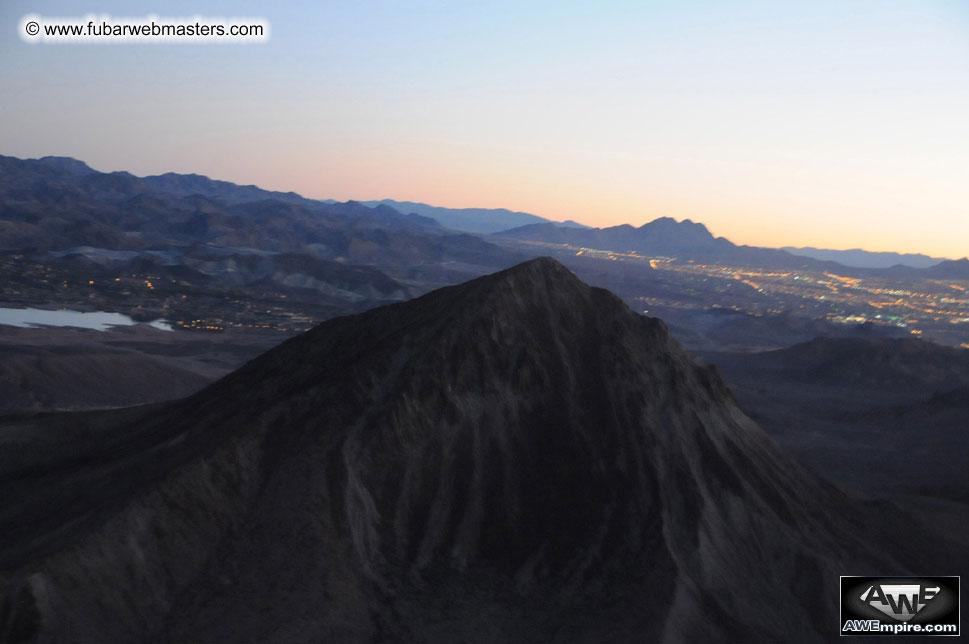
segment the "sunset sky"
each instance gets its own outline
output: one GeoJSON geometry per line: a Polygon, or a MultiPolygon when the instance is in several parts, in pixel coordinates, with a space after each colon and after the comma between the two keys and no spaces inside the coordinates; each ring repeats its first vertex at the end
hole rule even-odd
{"type": "Polygon", "coordinates": [[[691,218],[737,243],[920,252],[951,258],[969,255],[969,2],[961,1],[827,0],[812,2],[549,2],[342,1],[262,3],[169,0],[153,3],[97,1],[91,3],[4,0],[0,10],[0,153],[19,157],[74,156],[103,171],[126,169],[139,175],[179,171],[336,200],[394,198],[451,207],[502,207],[599,226],[643,223],[659,216],[691,218]],[[25,14],[78,17],[91,13],[118,16],[257,16],[272,25],[269,43],[240,45],[30,44],[21,40],[17,25],[25,14]]]}

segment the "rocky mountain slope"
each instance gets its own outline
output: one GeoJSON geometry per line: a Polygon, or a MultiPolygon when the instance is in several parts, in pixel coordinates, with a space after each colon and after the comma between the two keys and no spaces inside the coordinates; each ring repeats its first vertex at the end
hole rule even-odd
{"type": "Polygon", "coordinates": [[[188,399],[162,406],[26,421],[0,429],[0,598],[0,633],[12,642],[638,642],[824,642],[835,638],[838,574],[955,571],[962,564],[943,541],[890,506],[856,502],[787,456],[736,406],[715,371],[697,364],[670,336],[662,322],[635,314],[609,292],[588,287],[553,260],[540,259],[414,300],[327,322],[283,344],[188,399]]]}

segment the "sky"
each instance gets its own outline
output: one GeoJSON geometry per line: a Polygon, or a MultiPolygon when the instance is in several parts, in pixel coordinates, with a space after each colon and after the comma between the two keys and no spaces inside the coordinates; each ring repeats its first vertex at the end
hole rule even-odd
{"type": "Polygon", "coordinates": [[[388,198],[451,207],[502,207],[595,226],[644,223],[660,216],[692,219],[737,243],[775,247],[788,245],[912,252],[955,258],[969,255],[969,2],[952,0],[684,1],[588,2],[330,1],[274,3],[168,0],[160,2],[4,0],[0,5],[0,153],[29,159],[46,155],[73,156],[102,171],[127,170],[139,175],[181,171],[320,198],[368,200],[388,198]],[[84,15],[259,17],[272,27],[264,44],[53,44],[24,42],[18,30],[26,14],[79,18],[84,15]]]}

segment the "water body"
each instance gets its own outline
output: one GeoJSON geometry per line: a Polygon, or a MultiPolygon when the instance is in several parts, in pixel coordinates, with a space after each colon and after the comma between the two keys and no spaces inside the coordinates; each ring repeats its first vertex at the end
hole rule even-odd
{"type": "MultiPolygon", "coordinates": [[[[42,310],[30,308],[22,309],[0,308],[0,325],[6,325],[20,327],[52,326],[69,327],[77,327],[105,331],[114,326],[129,326],[138,323],[125,314],[99,311],[95,312],[81,312],[69,310],[42,310]]],[[[171,326],[161,320],[156,320],[148,324],[153,327],[169,331],[173,330],[171,326]]]]}

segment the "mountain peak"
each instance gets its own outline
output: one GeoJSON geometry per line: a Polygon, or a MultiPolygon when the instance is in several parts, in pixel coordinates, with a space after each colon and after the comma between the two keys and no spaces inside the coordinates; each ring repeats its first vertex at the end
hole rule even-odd
{"type": "Polygon", "coordinates": [[[669,217],[661,217],[635,228],[627,223],[606,228],[579,229],[549,224],[526,226],[502,233],[513,238],[604,250],[610,250],[685,258],[718,256],[735,250],[733,244],[721,238],[715,238],[703,224],[687,220],[679,222],[669,217]]]}
{"type": "Polygon", "coordinates": [[[634,315],[620,299],[607,291],[588,286],[557,260],[550,257],[540,257],[519,264],[508,269],[470,281],[453,289],[473,302],[487,302],[486,306],[476,305],[460,306],[467,313],[476,310],[479,314],[496,318],[507,317],[512,324],[527,324],[537,316],[576,316],[594,310],[601,312],[606,299],[622,313],[634,315]]]}
{"type": "Polygon", "coordinates": [[[41,158],[37,159],[38,162],[50,167],[65,171],[75,176],[81,176],[98,173],[98,172],[82,161],[72,157],[54,156],[46,156],[41,158]]]}
{"type": "Polygon", "coordinates": [[[40,478],[22,503],[0,517],[12,538],[0,543],[0,555],[17,562],[17,577],[8,583],[16,615],[43,632],[31,641],[245,641],[296,626],[303,641],[550,641],[549,624],[575,629],[579,641],[826,641],[818,615],[835,616],[835,597],[816,589],[850,562],[870,570],[887,564],[868,557],[867,531],[884,513],[856,504],[787,457],[735,404],[714,371],[696,363],[657,320],[639,316],[609,292],[587,286],[552,258],[542,258],[413,300],[323,322],[193,396],[114,428],[123,450],[106,441],[95,457],[71,456],[13,479],[40,478]],[[784,621],[759,609],[764,597],[774,598],[784,621]]]}
{"type": "Polygon", "coordinates": [[[526,261],[503,271],[493,274],[492,277],[519,275],[528,275],[532,276],[543,275],[551,278],[572,280],[577,282],[580,281],[574,274],[559,261],[549,256],[544,256],[526,261]]]}
{"type": "Polygon", "coordinates": [[[642,225],[639,230],[653,231],[662,230],[678,231],[683,232],[688,231],[701,232],[712,237],[705,225],[700,222],[695,222],[688,218],[678,221],[671,217],[660,217],[642,225]]]}
{"type": "Polygon", "coordinates": [[[925,269],[924,273],[929,276],[946,279],[964,279],[969,277],[969,258],[962,258],[960,259],[946,260],[934,266],[925,269]]]}

